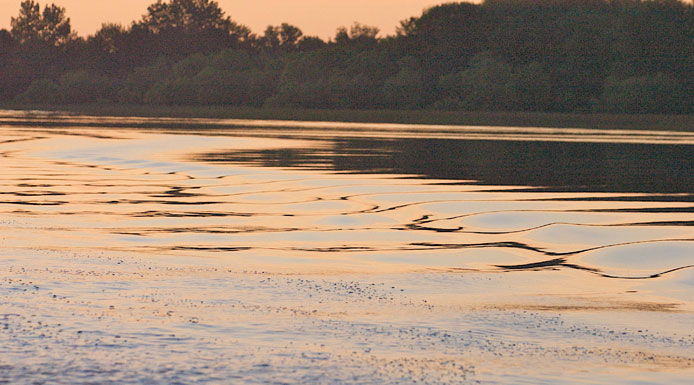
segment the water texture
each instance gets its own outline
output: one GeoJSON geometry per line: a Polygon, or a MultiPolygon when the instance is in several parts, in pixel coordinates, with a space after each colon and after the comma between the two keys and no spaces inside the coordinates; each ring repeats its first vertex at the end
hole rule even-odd
{"type": "Polygon", "coordinates": [[[694,135],[685,132],[434,126],[255,121],[98,118],[0,112],[0,366],[0,383],[131,383],[135,384],[244,383],[433,383],[687,383],[694,373],[694,135]]]}

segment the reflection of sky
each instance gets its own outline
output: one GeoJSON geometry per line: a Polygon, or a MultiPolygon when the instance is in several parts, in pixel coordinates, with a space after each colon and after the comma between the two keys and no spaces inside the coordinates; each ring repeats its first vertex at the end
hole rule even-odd
{"type": "Polygon", "coordinates": [[[581,259],[586,263],[596,264],[601,266],[619,268],[625,270],[633,269],[654,270],[664,271],[674,267],[694,265],[694,244],[691,240],[688,242],[663,242],[643,244],[626,245],[609,249],[599,250],[581,259]]]}
{"type": "MultiPolygon", "coordinates": [[[[628,383],[644,380],[643,370],[656,370],[660,382],[677,383],[692,361],[692,267],[693,245],[691,199],[686,195],[615,192],[551,192],[504,186],[505,176],[494,186],[435,177],[435,167],[422,167],[428,178],[415,178],[406,167],[392,167],[389,174],[377,174],[362,162],[344,165],[351,173],[281,163],[265,168],[261,159],[252,164],[225,161],[207,162],[199,154],[244,152],[259,157],[268,150],[331,151],[331,142],[180,133],[176,135],[123,130],[112,133],[109,129],[93,130],[28,130],[7,128],[0,133],[0,292],[3,302],[0,322],[8,332],[0,334],[4,368],[10,368],[10,379],[35,377],[42,372],[75,384],[85,379],[108,384],[127,362],[121,382],[151,383],[154,369],[164,382],[198,383],[201,378],[236,378],[241,367],[250,380],[241,383],[303,382],[337,373],[329,382],[358,378],[358,383],[379,384],[420,373],[417,383],[463,383],[478,379],[483,383],[573,382],[570,370],[579,370],[587,382],[628,383]],[[451,377],[462,370],[445,362],[476,366],[480,377],[451,377]],[[612,279],[604,276],[645,277],[676,268],[683,269],[647,279],[612,279]]],[[[417,164],[452,158],[443,154],[417,164]]],[[[339,150],[349,156],[349,140],[339,150]]]]}
{"type": "MultiPolygon", "coordinates": [[[[352,266],[380,263],[386,270],[401,265],[485,269],[500,265],[532,263],[593,247],[607,248],[580,254],[569,262],[586,261],[585,255],[615,253],[628,261],[630,253],[620,251],[653,247],[638,242],[692,238],[689,226],[676,226],[692,220],[687,196],[638,194],[606,192],[598,193],[545,192],[502,186],[491,187],[462,181],[455,185],[441,180],[396,177],[397,173],[411,174],[408,169],[391,168],[391,176],[368,170],[368,162],[345,163],[342,171],[355,167],[350,174],[338,173],[280,162],[264,168],[262,157],[275,151],[338,151],[347,159],[352,159],[350,144],[362,153],[366,142],[341,140],[335,148],[327,138],[320,141],[245,137],[238,136],[146,133],[125,130],[107,131],[72,130],[68,136],[58,130],[41,132],[43,139],[5,144],[15,151],[7,160],[8,170],[19,170],[7,173],[5,213],[20,207],[31,215],[24,219],[47,234],[30,243],[65,248],[78,242],[83,247],[131,250],[156,253],[193,254],[251,258],[260,251],[272,250],[290,262],[294,257],[327,258],[337,257],[352,266]],[[225,160],[208,162],[200,154],[224,154],[225,160]],[[250,157],[236,164],[233,153],[244,152],[250,157]],[[27,177],[40,187],[19,187],[27,177]],[[662,208],[683,208],[682,212],[657,212],[662,208]],[[646,208],[648,212],[618,212],[646,208]],[[472,255],[486,255],[487,263],[472,255]],[[636,242],[627,248],[622,244],[636,242]]],[[[414,159],[411,163],[435,177],[439,165],[459,161],[460,154],[442,151],[433,158],[414,159]]],[[[19,248],[36,235],[14,227],[4,244],[19,248]]],[[[686,262],[679,253],[652,268],[676,268],[686,262]]],[[[590,267],[610,269],[612,258],[591,261],[590,267]]],[[[477,173],[501,184],[507,176],[477,173]]],[[[437,141],[418,147],[416,140],[402,149],[432,147],[437,141]]],[[[628,274],[627,263],[619,265],[618,272],[628,274]]],[[[395,141],[382,142],[392,149],[395,141]]],[[[21,138],[22,130],[12,134],[21,138]]]]}

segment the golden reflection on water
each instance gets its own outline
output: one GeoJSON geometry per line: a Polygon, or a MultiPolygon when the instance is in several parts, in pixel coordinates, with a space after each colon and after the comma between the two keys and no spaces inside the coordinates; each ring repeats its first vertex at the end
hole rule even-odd
{"type": "Polygon", "coordinates": [[[133,131],[71,130],[67,136],[60,132],[6,131],[3,143],[2,216],[20,224],[4,229],[8,235],[3,247],[81,248],[228,258],[245,266],[299,264],[298,271],[416,271],[429,269],[487,271],[498,269],[567,267],[615,277],[646,277],[691,265],[691,201],[676,199],[679,194],[529,192],[518,186],[451,185],[442,180],[423,180],[395,175],[338,174],[307,170],[251,167],[229,164],[210,164],[191,160],[196,153],[315,147],[330,151],[329,143],[286,139],[137,133],[133,131]],[[675,250],[670,258],[654,261],[619,258],[619,250],[635,248],[675,250]],[[666,196],[675,199],[648,201],[650,196],[666,196]]]}
{"type": "MultiPolygon", "coordinates": [[[[503,313],[530,322],[513,312],[533,311],[619,314],[634,312],[689,314],[694,311],[691,281],[694,262],[692,192],[594,192],[541,190],[534,186],[487,185],[474,180],[452,180],[376,170],[331,170],[330,157],[353,155],[329,140],[333,136],[422,136],[429,126],[401,134],[402,126],[334,125],[328,133],[316,123],[221,122],[241,127],[271,127],[255,132],[141,130],[110,128],[3,128],[0,137],[0,257],[11,270],[4,275],[9,287],[51,286],[64,297],[50,297],[37,305],[52,309],[61,298],[67,301],[53,311],[125,323],[136,335],[144,324],[174,330],[182,323],[207,325],[210,329],[194,331],[196,338],[223,339],[224,325],[264,325],[262,331],[249,331],[239,340],[265,341],[267,330],[308,318],[312,322],[373,322],[391,325],[414,323],[456,329],[455,319],[466,312],[503,313]],[[311,158],[268,166],[251,155],[291,149],[313,151],[311,158]],[[246,153],[242,162],[229,158],[206,160],[209,154],[246,153]],[[353,278],[377,280],[378,284],[347,283],[353,278]],[[105,291],[122,293],[116,296],[99,294],[105,291]]],[[[524,365],[540,347],[522,345],[524,337],[511,330],[501,315],[498,329],[485,330],[490,320],[467,320],[471,332],[494,335],[505,343],[515,341],[523,348],[507,348],[511,357],[490,359],[482,348],[475,348],[473,358],[437,348],[442,359],[435,362],[416,357],[401,362],[400,347],[384,347],[369,365],[398,366],[426,372],[448,373],[455,370],[444,358],[473,363],[492,371],[507,365],[524,365]],[[511,358],[518,350],[528,356],[511,358]]],[[[689,133],[608,133],[494,128],[493,135],[481,129],[436,129],[433,138],[478,138],[575,141],[608,141],[691,145],[694,141],[689,133]]],[[[694,358],[681,354],[691,343],[690,338],[649,353],[654,359],[641,358],[641,350],[601,329],[595,347],[613,365],[652,365],[655,371],[691,368],[694,358]],[[616,349],[626,343],[629,353],[616,349]]],[[[311,346],[312,358],[336,357],[347,337],[328,336],[324,347],[311,346]]],[[[574,351],[575,338],[563,336],[554,348],[559,357],[587,357],[574,351]]],[[[69,117],[68,123],[102,124],[106,118],[69,117]]],[[[650,319],[649,327],[662,331],[673,325],[666,319],[650,319]]],[[[359,332],[374,340],[393,343],[383,335],[359,332]]],[[[302,339],[277,332],[272,338],[302,339]]],[[[672,330],[683,331],[687,317],[672,330]]],[[[549,329],[538,340],[551,340],[549,329]]],[[[141,124],[135,119],[120,124],[141,124]]]]}
{"type": "Polygon", "coordinates": [[[215,130],[223,130],[227,133],[243,133],[252,130],[255,136],[275,136],[279,135],[296,138],[332,137],[401,138],[426,138],[475,140],[548,141],[571,142],[669,144],[694,145],[694,133],[689,132],[658,130],[617,130],[576,128],[526,127],[483,126],[369,123],[232,119],[184,118],[156,118],[93,116],[81,116],[57,112],[0,110],[0,124],[11,126],[31,127],[134,128],[158,130],[184,129],[188,134],[197,132],[208,134],[215,130]]]}

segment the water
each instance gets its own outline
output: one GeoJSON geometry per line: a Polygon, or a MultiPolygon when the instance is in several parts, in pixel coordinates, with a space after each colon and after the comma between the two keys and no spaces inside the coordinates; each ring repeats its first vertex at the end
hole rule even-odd
{"type": "Polygon", "coordinates": [[[0,383],[436,383],[688,383],[694,368],[694,213],[694,133],[659,131],[606,131],[500,127],[463,127],[188,119],[98,118],[6,112],[0,114],[0,344],[0,383]]]}

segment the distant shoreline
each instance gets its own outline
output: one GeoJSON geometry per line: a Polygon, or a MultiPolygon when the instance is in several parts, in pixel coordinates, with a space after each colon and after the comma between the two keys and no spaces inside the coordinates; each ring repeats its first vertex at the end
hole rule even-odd
{"type": "Polygon", "coordinates": [[[103,104],[73,105],[0,105],[0,109],[15,110],[36,110],[62,112],[92,116],[199,118],[222,119],[247,119],[376,123],[430,124],[439,125],[505,126],[571,128],[645,130],[662,130],[694,132],[694,114],[681,115],[579,113],[509,112],[461,112],[426,110],[346,110],[324,109],[266,108],[222,106],[147,106],[103,104]]]}

